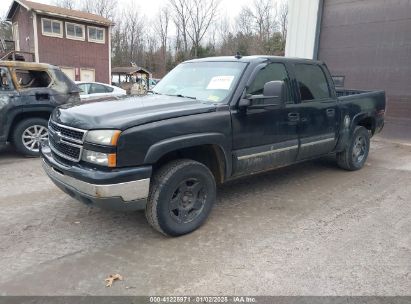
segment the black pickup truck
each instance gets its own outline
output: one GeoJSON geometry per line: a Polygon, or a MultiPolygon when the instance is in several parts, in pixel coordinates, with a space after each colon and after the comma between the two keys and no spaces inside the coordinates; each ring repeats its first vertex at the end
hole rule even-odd
{"type": "Polygon", "coordinates": [[[39,156],[40,141],[47,140],[47,126],[48,120],[54,108],[65,103],[80,102],[79,89],[58,67],[46,64],[16,61],[0,61],[0,147],[6,144],[6,142],[12,142],[20,153],[29,156],[39,156]]]}
{"type": "Polygon", "coordinates": [[[44,170],[59,188],[84,203],[113,209],[134,210],[145,208],[146,216],[150,224],[161,233],[173,236],[183,235],[196,229],[205,221],[210,212],[216,197],[216,185],[235,178],[292,164],[336,152],[338,166],[348,170],[357,170],[363,167],[368,155],[371,137],[383,128],[385,109],[385,92],[336,91],[326,64],[316,61],[265,56],[200,58],[182,63],[162,79],[149,96],[128,98],[121,101],[93,103],[79,106],[66,105],[55,109],[49,122],[49,142],[43,145],[41,150],[44,170]]]}

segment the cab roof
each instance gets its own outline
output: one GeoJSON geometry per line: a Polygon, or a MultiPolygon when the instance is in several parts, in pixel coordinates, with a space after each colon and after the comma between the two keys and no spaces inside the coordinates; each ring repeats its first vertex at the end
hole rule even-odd
{"type": "Polygon", "coordinates": [[[315,60],[301,58],[287,57],[281,56],[259,55],[254,55],[252,56],[228,56],[210,57],[190,60],[185,62],[233,62],[256,63],[260,63],[268,60],[284,62],[301,63],[310,63],[323,64],[323,62],[315,60]]]}

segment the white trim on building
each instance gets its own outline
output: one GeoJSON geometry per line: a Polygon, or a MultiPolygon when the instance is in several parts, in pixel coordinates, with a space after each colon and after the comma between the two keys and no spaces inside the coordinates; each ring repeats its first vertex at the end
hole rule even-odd
{"type": "Polygon", "coordinates": [[[322,10],[323,0],[289,0],[289,6],[288,29],[285,52],[285,57],[295,57],[311,59],[316,59],[317,48],[322,10]]]}
{"type": "Polygon", "coordinates": [[[34,41],[35,57],[35,62],[39,63],[40,62],[39,55],[38,35],[37,17],[37,15],[34,11],[33,13],[33,32],[34,38],[33,36],[34,41]]]}
{"type": "Polygon", "coordinates": [[[108,46],[109,52],[108,56],[109,60],[109,82],[110,86],[112,81],[111,82],[112,76],[111,74],[112,70],[112,53],[111,38],[111,34],[112,28],[110,25],[108,28],[108,46]]]}

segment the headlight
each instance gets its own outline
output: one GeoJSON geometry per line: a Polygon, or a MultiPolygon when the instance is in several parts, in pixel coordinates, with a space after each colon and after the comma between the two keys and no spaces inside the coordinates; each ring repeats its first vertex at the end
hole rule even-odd
{"type": "Polygon", "coordinates": [[[85,141],[91,143],[103,145],[107,145],[116,146],[117,144],[118,139],[120,135],[121,131],[117,130],[93,130],[88,132],[85,141]]]}
{"type": "Polygon", "coordinates": [[[111,168],[116,167],[116,154],[114,153],[104,153],[92,151],[84,149],[83,152],[82,156],[82,160],[90,163],[97,164],[97,165],[111,167],[111,168]]]}

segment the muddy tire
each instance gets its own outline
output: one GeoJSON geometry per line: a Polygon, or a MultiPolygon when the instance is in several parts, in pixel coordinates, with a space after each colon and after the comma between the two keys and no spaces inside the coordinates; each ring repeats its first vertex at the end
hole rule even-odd
{"type": "Polygon", "coordinates": [[[368,130],[361,126],[357,126],[354,131],[350,141],[346,148],[343,152],[337,153],[337,162],[338,166],[346,170],[355,171],[361,169],[364,165],[367,159],[369,151],[370,145],[370,134],[368,130]]]}
{"type": "Polygon", "coordinates": [[[17,151],[22,154],[29,157],[34,157],[39,156],[40,141],[47,140],[48,136],[47,129],[48,122],[46,119],[38,118],[30,118],[22,121],[16,126],[13,135],[13,143],[17,151]]]}
{"type": "Polygon", "coordinates": [[[211,210],[216,198],[216,183],[213,175],[206,166],[198,162],[191,160],[176,160],[164,165],[154,175],[150,187],[150,191],[145,211],[147,220],[154,229],[168,236],[178,236],[190,233],[200,227],[206,220],[211,210]]]}

